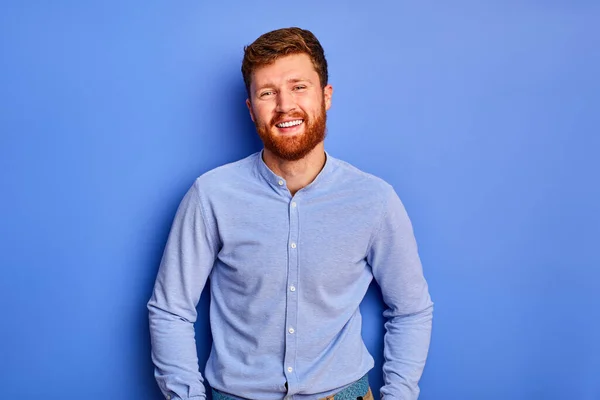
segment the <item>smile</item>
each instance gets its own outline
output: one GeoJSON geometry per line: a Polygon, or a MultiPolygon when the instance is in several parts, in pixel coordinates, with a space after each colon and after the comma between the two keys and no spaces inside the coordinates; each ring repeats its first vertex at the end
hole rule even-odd
{"type": "Polygon", "coordinates": [[[287,128],[297,126],[303,123],[303,119],[299,119],[297,120],[288,121],[277,124],[275,125],[279,128],[287,128]]]}

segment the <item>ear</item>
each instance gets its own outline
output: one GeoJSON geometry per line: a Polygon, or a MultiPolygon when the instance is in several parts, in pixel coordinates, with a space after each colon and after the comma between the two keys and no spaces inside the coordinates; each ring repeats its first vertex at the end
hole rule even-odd
{"type": "Polygon", "coordinates": [[[254,114],[253,112],[251,103],[249,99],[246,99],[246,105],[249,111],[250,115],[251,118],[253,122],[257,122],[255,120],[254,114]]]}
{"type": "Polygon", "coordinates": [[[323,92],[324,97],[325,105],[326,110],[329,110],[331,106],[331,100],[333,92],[333,88],[332,85],[329,84],[324,87],[323,92]]]}

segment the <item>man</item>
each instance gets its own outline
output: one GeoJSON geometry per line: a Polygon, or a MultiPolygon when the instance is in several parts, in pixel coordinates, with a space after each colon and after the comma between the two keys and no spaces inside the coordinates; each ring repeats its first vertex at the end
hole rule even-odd
{"type": "Polygon", "coordinates": [[[366,373],[375,365],[362,340],[359,306],[374,276],[387,303],[382,398],[409,400],[418,398],[418,384],[426,359],[430,340],[432,305],[422,270],[410,221],[392,186],[327,154],[324,149],[326,111],[330,108],[333,90],[328,83],[327,65],[321,45],[311,32],[293,27],[266,33],[245,49],[242,71],[248,94],[247,106],[265,149],[242,160],[214,169],[199,177],[183,199],[172,226],[152,296],[148,304],[153,357],[158,384],[167,399],[205,399],[205,389],[198,369],[193,324],[197,317],[195,308],[209,276],[211,297],[210,318],[214,343],[206,368],[206,377],[213,390],[213,399],[373,399],[366,373]]]}

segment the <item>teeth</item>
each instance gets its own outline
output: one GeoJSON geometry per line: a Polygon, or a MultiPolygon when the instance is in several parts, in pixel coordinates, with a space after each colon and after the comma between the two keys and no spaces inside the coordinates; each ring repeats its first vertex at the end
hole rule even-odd
{"type": "Polygon", "coordinates": [[[300,120],[293,120],[295,121],[290,121],[278,124],[276,126],[283,128],[295,126],[299,125],[304,121],[300,120]]]}

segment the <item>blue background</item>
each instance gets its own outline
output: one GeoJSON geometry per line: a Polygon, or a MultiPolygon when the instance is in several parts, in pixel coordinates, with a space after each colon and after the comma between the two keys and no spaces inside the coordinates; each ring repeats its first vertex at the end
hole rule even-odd
{"type": "MultiPolygon", "coordinates": [[[[599,132],[600,116],[600,4],[590,1],[451,1],[447,2],[367,1],[346,2],[204,1],[159,2],[3,1],[0,6],[0,241],[0,389],[4,399],[160,399],[151,364],[146,306],[176,206],[197,175],[261,149],[247,112],[240,68],[243,47],[268,30],[295,25],[313,30],[326,49],[334,93],[326,145],[328,152],[392,183],[412,218],[435,308],[432,346],[422,382],[422,399],[600,399],[600,254],[599,132]]],[[[378,364],[369,376],[376,393],[381,383],[382,339],[382,305],[377,287],[372,287],[363,305],[365,339],[378,364]]],[[[210,349],[208,319],[200,317],[197,330],[202,369],[210,349]]],[[[198,309],[206,315],[208,298],[204,295],[198,309]]]]}

